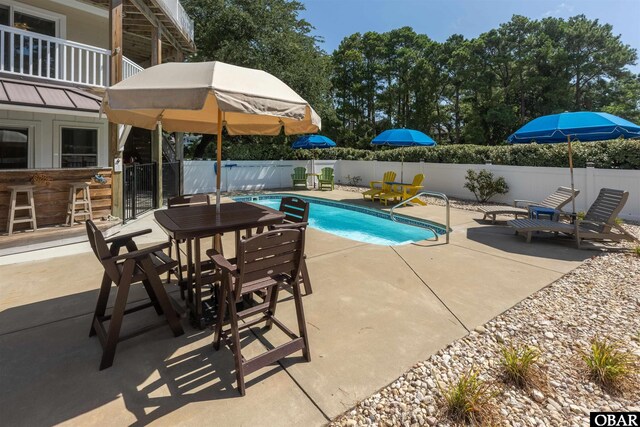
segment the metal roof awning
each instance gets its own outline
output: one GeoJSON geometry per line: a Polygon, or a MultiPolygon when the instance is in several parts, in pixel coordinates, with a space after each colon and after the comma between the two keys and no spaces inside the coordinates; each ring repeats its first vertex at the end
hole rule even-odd
{"type": "Polygon", "coordinates": [[[19,105],[24,106],[95,113],[99,113],[101,101],[100,97],[94,95],[75,88],[58,85],[47,84],[33,81],[23,81],[4,78],[0,76],[0,104],[19,105]]]}

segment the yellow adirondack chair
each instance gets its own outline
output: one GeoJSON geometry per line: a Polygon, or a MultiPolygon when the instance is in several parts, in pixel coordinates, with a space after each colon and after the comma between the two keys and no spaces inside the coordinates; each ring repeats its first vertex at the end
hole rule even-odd
{"type": "MultiPolygon", "coordinates": [[[[382,194],[379,196],[380,202],[385,204],[385,207],[389,200],[398,201],[405,200],[415,195],[423,188],[422,184],[424,180],[424,174],[417,174],[414,178],[411,185],[405,186],[394,186],[393,190],[382,194]]],[[[411,201],[421,205],[426,205],[426,203],[418,198],[411,201]]]]}
{"type": "Polygon", "coordinates": [[[371,189],[364,192],[362,197],[366,200],[368,196],[373,201],[375,197],[379,197],[379,195],[385,192],[391,191],[391,185],[384,183],[387,182],[391,182],[395,181],[396,173],[392,171],[385,172],[381,181],[370,181],[370,187],[371,189]]]}

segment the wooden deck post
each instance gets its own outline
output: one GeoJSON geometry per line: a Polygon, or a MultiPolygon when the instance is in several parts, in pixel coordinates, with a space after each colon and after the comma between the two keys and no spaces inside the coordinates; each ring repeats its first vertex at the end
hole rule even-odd
{"type": "MultiPolygon", "coordinates": [[[[122,46],[122,30],[123,8],[123,0],[110,0],[109,20],[110,26],[110,37],[109,35],[111,54],[111,59],[109,65],[110,86],[122,80],[123,59],[122,46]]],[[[123,218],[124,213],[123,206],[123,173],[114,171],[112,178],[112,197],[111,214],[117,217],[123,218]]],[[[108,159],[110,167],[114,167],[116,160],[122,161],[122,153],[119,148],[118,125],[110,122],[108,128],[108,159]]]]}
{"type": "MultiPolygon", "coordinates": [[[[155,207],[158,208],[163,205],[163,197],[162,178],[163,174],[162,170],[163,158],[163,142],[162,129],[161,125],[157,125],[155,130],[151,134],[151,145],[152,161],[157,163],[157,179],[155,185],[156,198],[157,204],[155,207]]],[[[162,29],[157,25],[152,31],[151,50],[151,66],[157,65],[162,63],[162,29]]]]}
{"type": "MultiPolygon", "coordinates": [[[[179,181],[179,193],[180,195],[184,194],[184,142],[183,144],[184,132],[178,132],[174,134],[175,138],[176,161],[180,162],[179,181]]],[[[184,62],[185,59],[182,51],[178,49],[175,49],[176,62],[184,62]]]]}

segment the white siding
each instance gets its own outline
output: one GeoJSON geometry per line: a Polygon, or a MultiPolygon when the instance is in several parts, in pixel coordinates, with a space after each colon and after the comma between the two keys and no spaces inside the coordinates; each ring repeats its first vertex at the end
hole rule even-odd
{"type": "Polygon", "coordinates": [[[32,157],[30,167],[37,168],[56,168],[60,166],[60,147],[57,132],[61,125],[65,125],[98,129],[98,166],[108,166],[108,120],[88,116],[69,114],[58,114],[29,111],[21,111],[0,109],[0,126],[27,127],[33,132],[32,141],[32,157]]]}

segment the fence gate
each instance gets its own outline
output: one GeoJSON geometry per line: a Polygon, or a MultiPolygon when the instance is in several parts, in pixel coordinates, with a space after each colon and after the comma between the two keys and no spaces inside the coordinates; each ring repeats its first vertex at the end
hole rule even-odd
{"type": "Polygon", "coordinates": [[[124,187],[123,189],[124,221],[134,219],[141,214],[154,209],[157,205],[155,187],[157,172],[157,163],[139,164],[135,164],[124,165],[123,172],[124,187]]]}
{"type": "Polygon", "coordinates": [[[180,182],[181,164],[178,160],[177,162],[167,162],[163,163],[162,172],[162,176],[163,204],[167,204],[167,200],[172,197],[178,196],[180,193],[180,182]]]}

